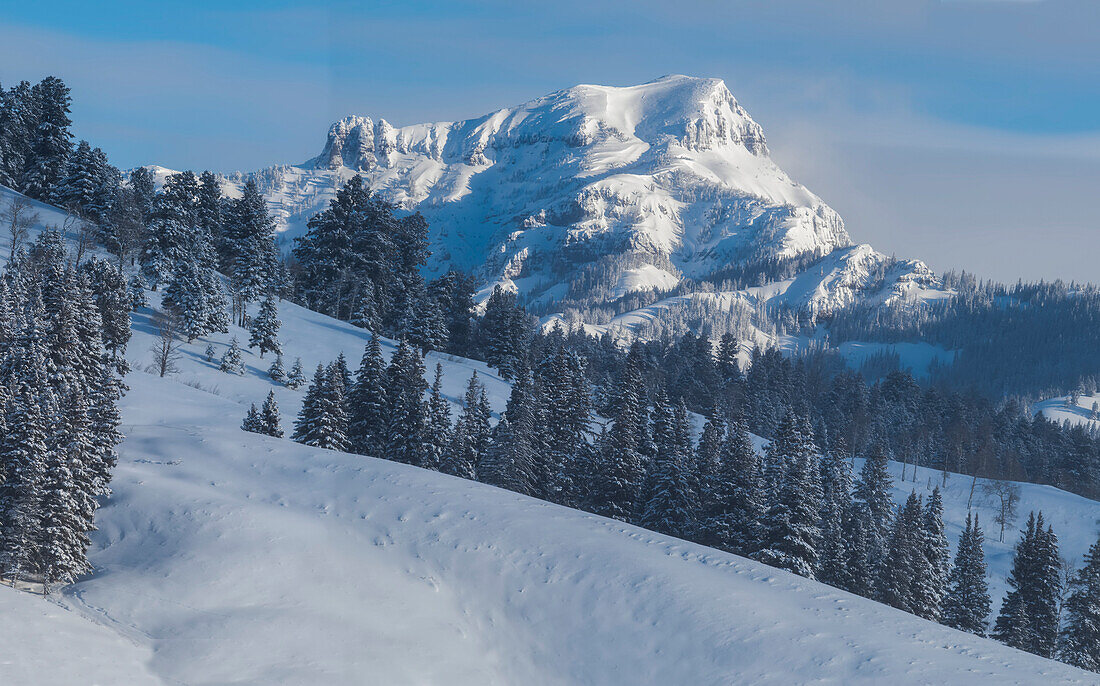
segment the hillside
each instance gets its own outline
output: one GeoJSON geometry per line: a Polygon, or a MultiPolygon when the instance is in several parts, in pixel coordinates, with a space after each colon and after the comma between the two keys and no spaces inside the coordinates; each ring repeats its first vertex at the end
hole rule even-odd
{"type": "MultiPolygon", "coordinates": [[[[616,522],[481,485],[385,461],[325,451],[243,432],[238,428],[248,402],[260,400],[271,384],[261,375],[267,364],[246,353],[246,377],[226,376],[201,359],[205,340],[185,346],[180,375],[164,379],[135,370],[122,408],[126,439],[113,486],[116,492],[99,514],[93,554],[96,573],[67,590],[60,603],[151,653],[146,667],[166,683],[451,683],[765,683],[804,682],[810,674],[841,683],[947,683],[965,677],[968,683],[1092,683],[1091,675],[931,623],[759,564],[616,522]]],[[[281,306],[288,360],[300,355],[308,366],[343,351],[354,361],[364,341],[363,331],[286,303],[281,306]]],[[[1051,489],[1025,486],[1025,501],[1054,511],[1054,526],[1096,516],[1096,504],[1051,489]]],[[[477,362],[439,358],[445,366],[448,394],[453,398],[474,368],[487,381],[496,410],[502,406],[508,387],[477,362]]],[[[138,369],[149,361],[149,310],[137,313],[129,355],[138,369]]],[[[955,538],[965,483],[953,476],[947,495],[949,534],[955,538]]],[[[81,618],[54,612],[27,620],[38,632],[82,622],[81,618]]],[[[302,393],[279,388],[286,429],[302,393]]],[[[1005,571],[1004,548],[990,544],[993,577],[1005,571]]],[[[32,668],[23,662],[0,667],[0,675],[32,668]]],[[[218,353],[229,336],[215,336],[218,353]]]]}

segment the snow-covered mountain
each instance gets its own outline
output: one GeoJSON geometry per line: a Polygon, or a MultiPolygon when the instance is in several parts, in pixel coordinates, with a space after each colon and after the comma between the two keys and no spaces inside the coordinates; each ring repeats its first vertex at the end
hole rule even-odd
{"type": "MultiPolygon", "coordinates": [[[[865,245],[853,245],[840,216],[813,193],[790,178],[770,157],[763,132],[720,80],[673,75],[634,87],[576,86],[471,120],[395,127],[380,117],[349,116],[331,125],[322,153],[301,165],[272,167],[255,173],[287,238],[304,233],[306,220],[326,204],[340,184],[354,174],[362,174],[376,191],[408,210],[419,210],[430,221],[433,257],[427,271],[436,275],[453,266],[479,274],[487,290],[497,282],[520,293],[529,306],[542,313],[554,313],[561,302],[584,307],[609,303],[635,290],[670,290],[684,279],[721,281],[785,261],[823,259],[803,271],[783,302],[821,312],[859,300],[890,301],[937,291],[940,282],[927,266],[917,261],[895,261],[865,245]]],[[[229,192],[245,178],[237,175],[226,178],[229,192]]]]}

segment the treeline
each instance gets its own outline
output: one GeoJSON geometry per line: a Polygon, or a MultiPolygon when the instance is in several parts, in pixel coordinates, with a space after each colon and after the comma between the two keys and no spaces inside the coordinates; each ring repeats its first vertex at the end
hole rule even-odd
{"type": "Polygon", "coordinates": [[[1031,399],[1061,395],[1079,388],[1095,389],[1099,380],[1096,368],[1097,352],[1100,348],[1100,290],[1095,286],[1060,282],[1017,283],[1011,286],[976,280],[972,275],[949,273],[944,276],[945,286],[957,290],[958,296],[913,306],[889,308],[851,307],[832,314],[827,324],[833,344],[850,340],[893,342],[921,340],[957,352],[955,363],[932,368],[933,381],[954,388],[973,388],[992,398],[1015,395],[1031,399]]]}
{"type": "Polygon", "coordinates": [[[123,354],[130,337],[129,316],[131,302],[123,276],[114,265],[94,258],[78,263],[67,255],[64,236],[55,231],[42,232],[28,252],[18,251],[0,280],[0,574],[12,581],[39,580],[47,592],[55,585],[67,583],[90,569],[86,554],[100,497],[108,495],[116,447],[122,438],[117,403],[123,389],[120,377],[127,369],[123,354]]]}

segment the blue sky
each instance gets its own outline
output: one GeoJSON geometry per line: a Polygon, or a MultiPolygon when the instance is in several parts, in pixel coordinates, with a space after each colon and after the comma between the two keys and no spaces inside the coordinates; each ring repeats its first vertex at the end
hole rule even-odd
{"type": "Polygon", "coordinates": [[[101,146],[122,167],[152,162],[175,168],[250,169],[309,158],[320,149],[329,122],[348,113],[364,113],[400,124],[471,117],[579,82],[631,85],[671,72],[720,77],[762,125],[779,163],[842,213],[854,238],[895,254],[924,258],[938,269],[964,267],[1000,279],[1055,277],[1100,281],[1093,255],[1100,254],[1100,236],[1091,200],[1100,181],[1100,85],[1100,3],[1093,0],[790,0],[635,2],[277,2],[1,2],[0,7],[0,83],[58,74],[74,88],[76,133],[101,146]]]}

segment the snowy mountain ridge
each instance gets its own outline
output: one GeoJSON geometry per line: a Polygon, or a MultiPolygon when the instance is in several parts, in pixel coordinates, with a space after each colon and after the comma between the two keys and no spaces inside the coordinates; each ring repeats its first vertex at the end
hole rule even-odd
{"type": "MultiPolygon", "coordinates": [[[[484,284],[483,298],[496,283],[514,291],[539,313],[554,313],[562,301],[586,307],[605,305],[635,291],[669,291],[686,278],[717,282],[792,259],[811,266],[800,275],[798,297],[785,297],[782,302],[821,313],[868,298],[890,303],[943,290],[936,276],[919,260],[895,261],[865,245],[854,246],[839,215],[812,192],[792,179],[771,160],[762,128],[750,117],[721,80],[672,75],[633,87],[578,85],[470,120],[395,127],[381,117],[349,116],[331,125],[321,154],[298,166],[275,166],[250,175],[260,182],[285,239],[303,234],[308,218],[325,206],[342,182],[360,173],[374,190],[407,210],[422,212],[430,223],[432,257],[426,272],[435,276],[453,267],[476,273],[484,284]]],[[[233,194],[248,176],[227,177],[226,190],[233,194]]]]}

